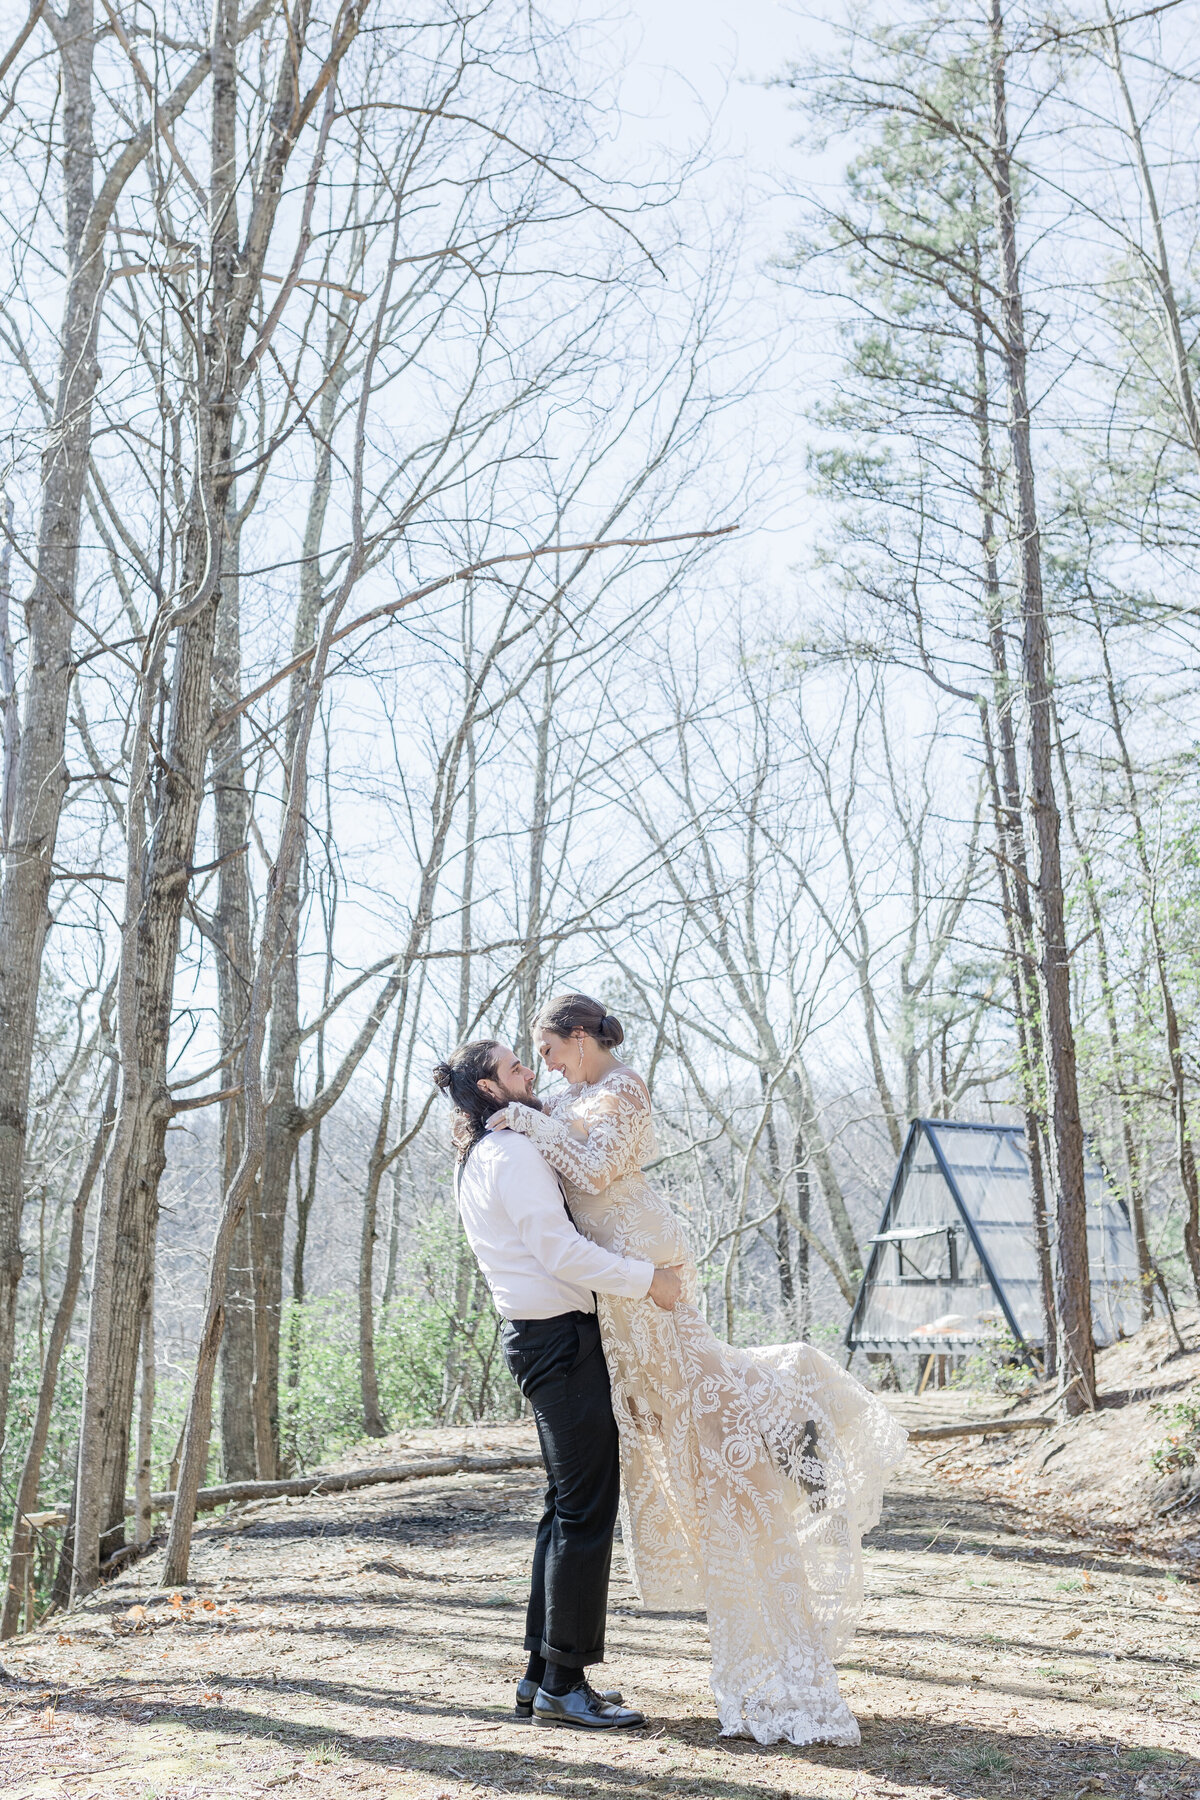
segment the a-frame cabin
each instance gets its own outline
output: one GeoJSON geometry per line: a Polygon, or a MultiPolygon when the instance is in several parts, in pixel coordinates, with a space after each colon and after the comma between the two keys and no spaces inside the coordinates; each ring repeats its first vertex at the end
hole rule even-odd
{"type": "MultiPolygon", "coordinates": [[[[1043,1344],[1043,1314],[1029,1165],[1021,1127],[918,1119],[910,1125],[844,1340],[849,1348],[881,1353],[958,1356],[1007,1337],[1017,1353],[1033,1361],[1043,1344]]],[[[1086,1165],[1089,1250],[1095,1337],[1102,1346],[1136,1330],[1141,1320],[1137,1258],[1129,1218],[1090,1153],[1086,1165]]]]}

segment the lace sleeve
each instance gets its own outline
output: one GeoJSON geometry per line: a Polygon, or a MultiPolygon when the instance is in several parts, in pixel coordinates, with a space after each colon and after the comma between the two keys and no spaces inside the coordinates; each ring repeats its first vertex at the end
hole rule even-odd
{"type": "Polygon", "coordinates": [[[634,1079],[622,1084],[619,1089],[605,1088],[589,1103],[587,1141],[574,1137],[564,1119],[517,1104],[509,1105],[500,1116],[508,1127],[528,1137],[549,1163],[584,1193],[598,1194],[615,1181],[639,1168],[648,1103],[640,1083],[634,1079]]]}

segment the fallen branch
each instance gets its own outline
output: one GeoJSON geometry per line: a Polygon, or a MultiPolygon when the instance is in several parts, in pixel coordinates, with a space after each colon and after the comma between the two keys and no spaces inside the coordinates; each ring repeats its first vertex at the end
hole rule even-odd
{"type": "Polygon", "coordinates": [[[130,1543],[123,1546],[112,1555],[100,1563],[99,1570],[102,1579],[109,1579],[118,1572],[132,1560],[138,1559],[152,1548],[152,1542],[148,1540],[145,1544],[130,1543]]]}
{"type": "Polygon", "coordinates": [[[908,1432],[911,1441],[927,1441],[963,1435],[998,1433],[1050,1427],[1058,1422],[1053,1415],[1038,1415],[1025,1418],[1011,1418],[927,1427],[917,1427],[908,1432]]]}
{"type": "MultiPolygon", "coordinates": [[[[270,1481],[242,1481],[199,1490],[196,1509],[203,1512],[226,1505],[280,1497],[301,1498],[317,1495],[338,1494],[377,1484],[397,1484],[420,1478],[440,1478],[461,1473],[476,1474],[498,1473],[543,1467],[540,1452],[530,1451],[501,1456],[468,1456],[414,1459],[410,1462],[337,1474],[330,1473],[270,1481]]],[[[175,1492],[151,1494],[151,1508],[156,1511],[168,1511],[174,1506],[175,1492]]],[[[48,1525],[66,1520],[65,1503],[54,1512],[35,1516],[39,1524],[48,1525]]],[[[124,1509],[127,1516],[135,1513],[135,1498],[127,1495],[124,1509]]]]}
{"type": "Polygon", "coordinates": [[[1177,1510],[1189,1508],[1200,1501],[1200,1489],[1187,1490],[1167,1505],[1157,1510],[1156,1517],[1165,1518],[1177,1510]]]}

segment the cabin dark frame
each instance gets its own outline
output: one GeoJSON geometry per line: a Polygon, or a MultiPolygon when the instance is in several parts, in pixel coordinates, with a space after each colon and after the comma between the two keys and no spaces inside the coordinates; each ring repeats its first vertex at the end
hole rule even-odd
{"type": "MultiPolygon", "coordinates": [[[[937,1131],[1007,1133],[1024,1141],[1023,1128],[979,1122],[963,1122],[921,1118],[912,1120],[896,1167],[877,1235],[888,1230],[892,1212],[903,1190],[920,1136],[925,1135],[986,1277],[1002,1311],[1015,1344],[1031,1368],[1038,1368],[1037,1354],[1021,1332],[965,1204],[961,1192],[937,1140],[937,1131]]],[[[843,1341],[848,1351],[873,1348],[900,1355],[909,1347],[909,1339],[885,1344],[876,1340],[859,1340],[856,1327],[883,1252],[890,1246],[875,1242],[870,1253],[843,1341]]],[[[955,1354],[978,1346],[979,1338],[912,1339],[911,1350],[916,1353],[955,1354]]]]}

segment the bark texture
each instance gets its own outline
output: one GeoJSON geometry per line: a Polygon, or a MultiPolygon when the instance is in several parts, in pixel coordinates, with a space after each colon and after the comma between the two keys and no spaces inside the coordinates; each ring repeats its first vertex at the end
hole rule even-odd
{"type": "Polygon", "coordinates": [[[11,824],[7,832],[0,900],[0,1452],[2,1456],[15,1328],[17,1291],[23,1267],[20,1238],[31,1069],[41,963],[49,919],[49,899],[59,820],[67,785],[65,750],[82,506],[87,473],[92,407],[99,372],[95,347],[104,282],[103,235],[90,230],[95,170],[92,91],[94,36],[92,0],[73,0],[57,23],[63,103],[66,292],[53,411],[41,468],[42,505],[32,590],[26,603],[28,650],[23,715],[11,785],[11,824]]]}
{"type": "MultiPolygon", "coordinates": [[[[252,970],[249,870],[250,802],[246,787],[241,714],[225,718],[213,739],[210,768],[215,830],[214,849],[218,865],[218,899],[214,919],[222,1084],[231,1083],[244,1033],[252,970]]],[[[243,1219],[235,1234],[231,1252],[221,1353],[220,1429],[223,1470],[228,1480],[249,1479],[257,1473],[250,1401],[254,1372],[253,1277],[248,1220],[243,1219]]],[[[213,701],[219,718],[241,697],[240,610],[240,526],[235,508],[230,508],[218,614],[213,669],[213,701]]],[[[229,1187],[243,1148],[243,1100],[238,1094],[221,1103],[222,1191],[229,1187]]]]}
{"type": "Polygon", "coordinates": [[[1095,1383],[1082,1126],[1079,1107],[1061,859],[1059,811],[1054,787],[1048,643],[1027,383],[1027,354],[1007,117],[1005,23],[1001,0],[991,0],[992,155],[1001,264],[1004,356],[1009,402],[1009,431],[1016,495],[1028,764],[1027,805],[1037,865],[1033,886],[1038,940],[1038,972],[1056,1210],[1055,1274],[1060,1386],[1068,1413],[1095,1407],[1095,1383]]]}

